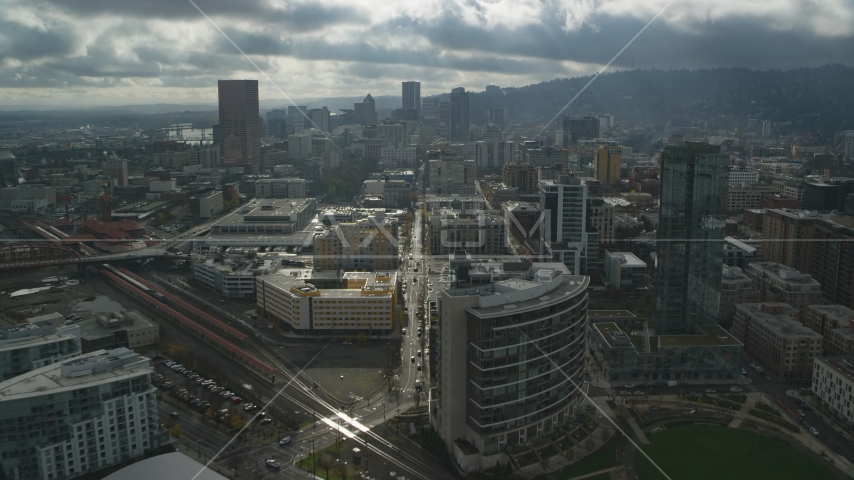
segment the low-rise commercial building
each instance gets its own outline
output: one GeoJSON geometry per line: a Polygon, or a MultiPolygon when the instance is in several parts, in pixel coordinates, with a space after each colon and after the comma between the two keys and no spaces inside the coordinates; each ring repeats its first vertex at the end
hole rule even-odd
{"type": "Polygon", "coordinates": [[[294,233],[305,228],[316,215],[316,198],[302,198],[300,199],[255,199],[240,207],[236,212],[221,219],[211,226],[211,233],[216,234],[283,234],[294,233]]]}
{"type": "Polygon", "coordinates": [[[274,254],[253,258],[227,256],[219,257],[215,255],[193,255],[193,272],[195,280],[226,298],[254,298],[255,289],[255,277],[276,273],[282,264],[281,258],[274,254]]]}
{"type": "Polygon", "coordinates": [[[195,194],[191,200],[191,210],[194,216],[200,219],[207,219],[223,211],[224,205],[223,193],[217,190],[211,190],[207,192],[195,194]]]}
{"type": "Polygon", "coordinates": [[[150,382],[151,366],[149,360],[125,348],[107,351],[101,350],[39,368],[0,383],[0,464],[5,478],[50,480],[75,477],[130,459],[140,457],[166,440],[161,431],[156,399],[156,390],[150,382]]]}
{"type": "Polygon", "coordinates": [[[736,305],[736,313],[733,320],[732,334],[744,344],[746,352],[767,368],[770,373],[781,379],[801,379],[811,376],[813,360],[822,354],[822,336],[799,322],[797,318],[800,312],[791,306],[784,303],[772,302],[757,303],[736,305]]]}
{"type": "Polygon", "coordinates": [[[604,263],[605,269],[605,279],[606,287],[613,290],[617,290],[625,292],[635,292],[646,287],[646,279],[647,265],[632,253],[628,252],[610,252],[606,250],[604,263]]]}
{"type": "Polygon", "coordinates": [[[83,352],[90,352],[103,349],[127,348],[134,349],[140,347],[154,344],[159,342],[159,326],[154,322],[138,312],[128,310],[119,312],[100,313],[78,322],[82,344],[83,352]]]}
{"type": "Polygon", "coordinates": [[[280,328],[306,335],[328,334],[367,335],[389,335],[396,327],[396,272],[346,272],[343,281],[343,288],[321,289],[299,278],[280,274],[256,277],[256,304],[265,317],[279,324],[280,328]]]}

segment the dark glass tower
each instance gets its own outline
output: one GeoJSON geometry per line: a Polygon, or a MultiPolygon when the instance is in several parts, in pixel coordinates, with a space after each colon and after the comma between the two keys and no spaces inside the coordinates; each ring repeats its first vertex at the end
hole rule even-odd
{"type": "Polygon", "coordinates": [[[661,155],[661,197],[655,284],[656,291],[654,325],[657,335],[695,333],[694,325],[716,322],[721,279],[729,157],[719,153],[719,147],[699,142],[683,142],[677,145],[666,145],[661,155]]]}

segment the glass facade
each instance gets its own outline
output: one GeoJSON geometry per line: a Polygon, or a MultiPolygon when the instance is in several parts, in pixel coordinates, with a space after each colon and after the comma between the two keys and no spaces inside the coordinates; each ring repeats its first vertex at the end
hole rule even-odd
{"type": "Polygon", "coordinates": [[[685,142],[678,145],[666,145],[661,156],[661,199],[658,235],[656,276],[655,280],[656,294],[654,324],[657,335],[693,333],[695,325],[715,323],[721,277],[729,156],[719,153],[719,147],[703,143],[685,142]]]}
{"type": "MultiPolygon", "coordinates": [[[[587,293],[582,293],[550,303],[543,301],[544,305],[495,316],[483,316],[473,309],[467,312],[468,362],[467,421],[471,429],[483,438],[483,453],[487,455],[495,453],[505,445],[524,444],[526,440],[549,432],[566,421],[569,407],[577,400],[579,394],[572,384],[580,385],[582,381],[583,358],[587,321],[587,293]]],[[[549,293],[557,297],[561,292],[549,293]]]]}

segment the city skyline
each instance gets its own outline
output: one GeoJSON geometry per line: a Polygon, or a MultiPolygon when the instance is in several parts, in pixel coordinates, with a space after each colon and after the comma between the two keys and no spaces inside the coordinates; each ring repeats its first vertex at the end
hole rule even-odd
{"type": "MultiPolygon", "coordinates": [[[[667,2],[663,1],[639,5],[622,0],[590,6],[555,1],[526,5],[506,2],[459,5],[441,1],[426,5],[393,2],[384,4],[322,2],[282,4],[258,0],[240,6],[198,3],[198,7],[266,73],[293,98],[337,96],[356,91],[385,95],[400,92],[400,82],[414,78],[424,83],[423,94],[443,93],[458,85],[468,89],[489,84],[520,86],[554,79],[595,73],[667,2]],[[273,25],[289,27],[284,34],[273,25]]],[[[0,14],[0,52],[5,60],[0,67],[0,90],[4,104],[120,105],[129,103],[211,101],[216,97],[207,87],[220,78],[258,78],[258,71],[189,3],[160,9],[156,1],[133,5],[81,2],[73,8],[49,0],[39,4],[13,1],[0,14]]],[[[688,0],[674,3],[612,64],[611,71],[639,68],[697,68],[743,66],[759,68],[790,68],[854,62],[850,45],[854,30],[854,4],[830,0],[819,6],[802,0],[791,0],[781,5],[752,8],[736,2],[718,2],[712,6],[688,0]]],[[[282,97],[272,86],[261,81],[261,99],[282,97]]]]}

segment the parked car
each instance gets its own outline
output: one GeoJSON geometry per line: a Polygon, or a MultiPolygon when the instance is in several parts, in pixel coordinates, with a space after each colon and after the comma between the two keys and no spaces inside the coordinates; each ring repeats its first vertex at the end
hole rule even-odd
{"type": "Polygon", "coordinates": [[[267,425],[271,423],[272,423],[273,419],[268,417],[261,420],[260,423],[262,425],[267,425]]]}
{"type": "Polygon", "coordinates": [[[714,389],[710,388],[705,390],[706,393],[716,393],[718,392],[714,389]]]}
{"type": "Polygon", "coordinates": [[[178,419],[179,417],[179,413],[176,411],[174,411],[170,413],[169,416],[174,419],[178,419]]]}
{"type": "Polygon", "coordinates": [[[266,466],[271,468],[278,469],[281,467],[280,463],[273,459],[266,459],[265,462],[266,466]]]}
{"type": "Polygon", "coordinates": [[[739,387],[731,387],[729,391],[735,393],[742,392],[742,389],[739,387]]]}
{"type": "Polygon", "coordinates": [[[287,444],[291,442],[291,438],[290,436],[286,436],[279,441],[279,445],[282,446],[287,444]]]}
{"type": "Polygon", "coordinates": [[[809,427],[809,432],[815,436],[819,436],[819,434],[818,430],[813,427],[809,427]]]}

